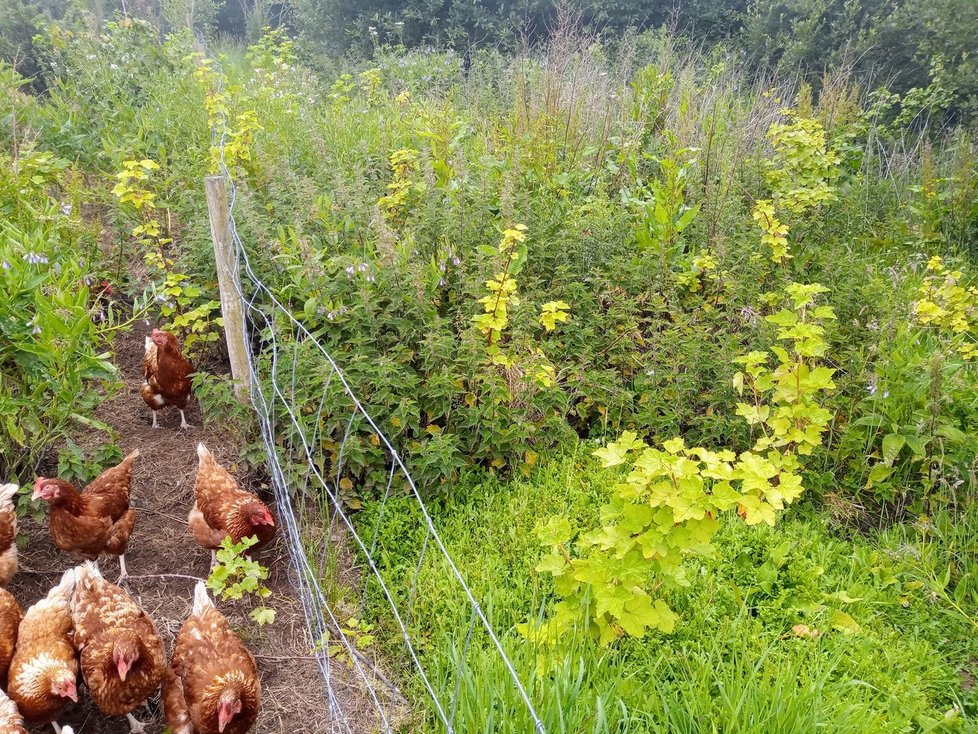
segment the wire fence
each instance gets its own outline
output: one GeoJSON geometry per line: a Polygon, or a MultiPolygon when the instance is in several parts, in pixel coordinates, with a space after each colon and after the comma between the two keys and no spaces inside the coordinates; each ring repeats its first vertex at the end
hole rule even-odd
{"type": "MultiPolygon", "coordinates": [[[[342,631],[349,616],[369,600],[383,618],[384,629],[401,638],[400,659],[385,660],[427,696],[428,717],[449,733],[457,731],[456,718],[468,689],[461,681],[475,651],[497,657],[524,709],[519,715],[541,734],[546,732],[520,677],[491,622],[450,555],[416,484],[391,441],[353,390],[335,358],[262,279],[234,222],[239,193],[225,159],[228,124],[224,117],[213,132],[213,145],[220,153],[220,170],[228,185],[230,232],[236,256],[238,294],[243,304],[253,404],[257,414],[282,531],[307,622],[309,640],[323,678],[329,732],[393,731],[416,713],[386,672],[360,649],[357,630],[342,631]],[[369,528],[350,514],[343,500],[342,487],[348,446],[366,434],[386,459],[386,486],[369,528]],[[458,643],[450,670],[427,663],[424,651],[433,621],[416,613],[417,589],[424,568],[439,575],[439,589],[464,609],[458,629],[442,631],[446,638],[458,643]],[[397,497],[396,514],[416,524],[408,534],[402,524],[390,522],[395,512],[389,505],[397,497]],[[392,568],[383,561],[394,553],[403,560],[392,568]],[[351,697],[351,676],[361,695],[351,697]],[[337,582],[339,572],[354,576],[337,582]]],[[[221,65],[198,38],[222,80],[221,65]]],[[[506,715],[486,710],[486,717],[506,715]]]]}

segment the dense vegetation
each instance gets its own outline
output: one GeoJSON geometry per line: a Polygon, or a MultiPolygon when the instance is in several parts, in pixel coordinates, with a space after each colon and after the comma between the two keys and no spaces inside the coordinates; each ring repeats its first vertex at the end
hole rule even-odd
{"type": "Polygon", "coordinates": [[[914,115],[972,117],[978,112],[978,71],[973,44],[978,34],[978,8],[972,0],[794,0],[687,0],[679,4],[646,0],[534,0],[526,2],[432,2],[428,0],[372,0],[354,3],[337,0],[242,0],[224,3],[213,0],[167,0],[163,2],[112,0],[3,0],[0,4],[0,57],[13,61],[25,76],[37,75],[43,67],[43,51],[33,39],[52,21],[95,28],[120,11],[134,12],[160,29],[203,28],[249,42],[257,41],[264,25],[283,25],[294,32],[310,63],[332,70],[346,65],[343,59],[369,59],[379,48],[452,48],[468,61],[488,50],[513,52],[548,40],[569,21],[617,54],[647,55],[667,32],[686,48],[734,55],[754,73],[777,67],[784,74],[797,74],[817,87],[825,69],[846,68],[865,89],[907,95],[914,115]]]}
{"type": "MultiPolygon", "coordinates": [[[[844,67],[810,80],[805,74],[758,75],[736,52],[691,53],[681,39],[651,33],[632,44],[595,44],[564,27],[543,46],[518,54],[374,46],[369,61],[329,65],[279,28],[248,47],[203,45],[184,30],[161,36],[155,24],[129,17],[104,22],[76,9],[32,39],[36,93],[8,66],[3,70],[3,285],[16,296],[0,309],[0,419],[12,442],[45,452],[93,410],[91,380],[110,378],[99,352],[117,318],[102,311],[107,286],[176,331],[197,355],[213,349],[219,327],[201,178],[214,167],[211,125],[227,119],[225,160],[238,185],[236,220],[257,274],[331,352],[409,465],[456,559],[505,637],[551,731],[952,731],[973,728],[978,582],[974,494],[978,469],[978,141],[966,122],[970,82],[940,89],[928,75],[902,95],[871,93],[844,67]]],[[[296,338],[293,393],[324,404],[326,419],[311,409],[293,430],[314,436],[326,470],[345,458],[340,489],[364,529],[377,519],[399,544],[385,549],[385,570],[394,579],[417,562],[421,524],[397,492],[381,518],[378,501],[388,480],[385,454],[370,427],[355,423],[349,439],[345,399],[308,341],[296,338]]],[[[416,590],[395,583],[394,594],[416,596],[415,620],[440,689],[451,690],[469,607],[443,587],[444,570],[429,556],[416,590]]],[[[482,639],[465,671],[458,731],[530,731],[525,715],[482,639]]],[[[393,666],[402,658],[376,588],[368,584],[365,609],[393,666]]],[[[230,412],[220,379],[203,376],[197,390],[211,420],[230,412]]],[[[25,480],[36,457],[4,453],[2,472],[25,480]]],[[[426,722],[421,686],[407,664],[397,670],[426,722]]],[[[718,3],[693,6],[721,18],[732,9],[718,3]]],[[[863,26],[838,18],[839,34],[855,34],[863,26]]],[[[964,78],[971,57],[943,67],[964,78]]],[[[866,33],[883,21],[869,12],[866,33]]]]}

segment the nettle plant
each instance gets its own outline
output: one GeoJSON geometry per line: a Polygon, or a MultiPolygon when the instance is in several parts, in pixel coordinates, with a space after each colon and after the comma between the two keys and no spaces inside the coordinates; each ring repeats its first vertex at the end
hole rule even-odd
{"type": "Polygon", "coordinates": [[[144,248],[143,261],[162,278],[154,287],[156,300],[163,318],[169,321],[169,328],[183,334],[185,347],[192,351],[196,344],[216,341],[219,337],[218,327],[222,326],[223,320],[219,315],[220,303],[213,299],[203,300],[204,289],[192,282],[188,275],[177,271],[173,260],[167,256],[166,250],[173,240],[165,235],[156,214],[155,193],[148,188],[151,173],[159,169],[159,164],[150,159],[123,161],[124,169],[115,176],[119,180],[112,191],[121,203],[132,207],[142,222],[131,230],[132,237],[144,248]]]}
{"type": "Polygon", "coordinates": [[[840,157],[837,151],[829,146],[824,128],[817,120],[802,116],[795,110],[788,109],[781,111],[788,122],[772,124],[766,134],[773,148],[773,157],[766,163],[765,179],[771,190],[771,198],[756,200],[752,217],[761,226],[763,243],[770,247],[772,260],[777,264],[790,257],[788,238],[789,227],[785,220],[790,217],[797,219],[813,209],[837,199],[837,194],[832,182],[838,177],[840,157]]]}
{"type": "Polygon", "coordinates": [[[689,555],[710,556],[720,513],[733,510],[749,525],[774,525],[779,512],[803,494],[803,459],[819,446],[833,414],[819,404],[825,393],[833,389],[833,370],[820,363],[828,348],[823,323],[836,318],[831,307],[815,303],[827,289],[819,285],[790,284],[780,298],[788,303],[765,320],[776,327],[779,344],[766,352],[755,351],[737,360],[744,367],[732,380],[742,400],[736,410],[750,425],[757,438],[751,450],[740,453],[689,446],[678,436],[653,448],[631,431],[594,453],[604,467],[628,466],[628,475],[614,488],[610,502],[602,509],[600,528],[577,530],[565,517],[540,521],[534,531],[549,551],[536,570],[552,576],[559,600],[546,622],[521,624],[518,631],[548,652],[537,659],[544,669],[575,630],[588,629],[604,646],[624,635],[641,637],[650,629],[671,633],[678,619],[661,592],[688,584],[684,559],[689,555]]]}

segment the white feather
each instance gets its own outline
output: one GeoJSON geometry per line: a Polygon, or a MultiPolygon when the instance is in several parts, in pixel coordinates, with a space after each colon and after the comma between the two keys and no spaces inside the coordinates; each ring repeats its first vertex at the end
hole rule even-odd
{"type": "Polygon", "coordinates": [[[0,486],[0,510],[13,510],[13,499],[20,487],[16,484],[5,484],[0,486]]]}
{"type": "Polygon", "coordinates": [[[61,580],[58,585],[51,590],[47,596],[47,600],[51,600],[58,596],[62,596],[69,599],[75,587],[76,579],[76,569],[69,569],[64,572],[61,580]]]}
{"type": "Polygon", "coordinates": [[[96,562],[87,561],[76,567],[74,571],[77,585],[90,588],[94,580],[103,579],[96,562]]]}
{"type": "Polygon", "coordinates": [[[211,453],[206,447],[203,442],[198,442],[197,449],[197,454],[200,462],[202,462],[208,457],[212,457],[211,453]]]}
{"type": "Polygon", "coordinates": [[[206,584],[201,581],[196,584],[194,595],[194,600],[192,614],[197,617],[204,612],[208,608],[214,606],[207,592],[206,584]]]}

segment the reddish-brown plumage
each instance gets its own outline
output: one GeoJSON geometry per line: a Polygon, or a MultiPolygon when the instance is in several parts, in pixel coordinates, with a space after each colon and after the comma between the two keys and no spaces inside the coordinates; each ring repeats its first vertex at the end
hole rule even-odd
{"type": "Polygon", "coordinates": [[[3,734],[29,734],[24,727],[24,723],[16,704],[0,689],[0,731],[3,734]]]}
{"type": "Polygon", "coordinates": [[[144,361],[144,382],[141,388],[141,396],[154,413],[154,428],[155,426],[155,412],[167,406],[175,407],[182,410],[186,408],[192,389],[190,377],[194,369],[191,363],[183,357],[175,336],[171,333],[154,329],[151,337],[147,337],[144,361]]]}
{"type": "Polygon", "coordinates": [[[201,442],[198,446],[199,463],[195,485],[195,505],[188,515],[188,524],[195,539],[203,547],[213,549],[218,547],[223,539],[230,536],[235,544],[245,537],[257,536],[258,542],[255,548],[260,548],[271,540],[275,533],[275,522],[267,506],[254,494],[240,489],[237,483],[225,469],[219,465],[206,447],[201,442]]]}
{"type": "Polygon", "coordinates": [[[159,688],[166,665],[164,649],[154,623],[124,589],[104,580],[94,564],[86,563],[76,569],[76,582],[72,614],[74,625],[74,644],[80,655],[81,670],[92,699],[104,714],[112,716],[126,715],[141,705],[159,688]]]}
{"type": "Polygon", "coordinates": [[[10,667],[7,693],[16,704],[25,721],[41,724],[52,722],[58,718],[70,701],[77,701],[77,685],[78,661],[72,642],[72,622],[70,606],[74,587],[74,569],[69,569],[60,582],[47,596],[28,609],[19,627],[17,644],[10,667]]]}
{"type": "Polygon", "coordinates": [[[254,724],[258,716],[260,701],[260,683],[255,659],[209,599],[204,582],[199,582],[196,588],[192,613],[183,626],[176,640],[170,667],[164,676],[163,697],[166,722],[172,734],[245,734],[254,724]]]}
{"type": "Polygon", "coordinates": [[[13,501],[18,491],[18,486],[14,484],[0,485],[0,586],[6,585],[15,575],[17,568],[18,555],[16,543],[17,527],[17,520],[13,501]]]}
{"type": "Polygon", "coordinates": [[[54,543],[59,549],[74,553],[83,558],[91,560],[102,554],[124,555],[129,537],[134,527],[136,516],[129,504],[133,461],[139,456],[138,450],[131,453],[122,463],[104,472],[80,493],[68,482],[58,479],[38,478],[35,484],[34,498],[49,501],[49,529],[54,543]]]}
{"type": "MultiPolygon", "coordinates": [[[[0,588],[0,686],[7,688],[7,675],[16,645],[18,629],[23,617],[22,611],[17,601],[8,591],[0,588]]],[[[0,732],[4,731],[0,726],[0,732]]]]}

